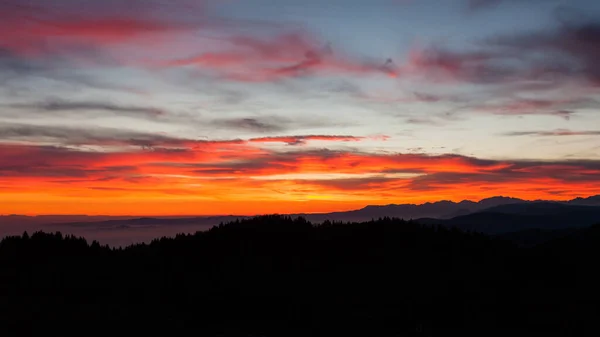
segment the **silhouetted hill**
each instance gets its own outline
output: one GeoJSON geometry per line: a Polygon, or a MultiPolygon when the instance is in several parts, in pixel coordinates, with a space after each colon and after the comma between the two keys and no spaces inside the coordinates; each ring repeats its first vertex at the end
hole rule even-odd
{"type": "Polygon", "coordinates": [[[577,205],[600,206],[600,195],[595,195],[597,196],[593,196],[586,198],[577,198],[567,202],[570,204],[577,205]]]}
{"type": "Polygon", "coordinates": [[[533,247],[549,241],[554,240],[576,234],[580,231],[588,230],[585,228],[567,228],[565,229],[552,230],[542,229],[528,229],[520,231],[500,234],[496,235],[496,238],[509,241],[523,247],[533,247]]]}
{"type": "Polygon", "coordinates": [[[593,227],[529,248],[521,248],[505,241],[450,228],[423,226],[416,223],[387,218],[363,223],[344,223],[326,222],[316,227],[304,219],[279,216],[263,216],[219,225],[207,231],[156,240],[122,249],[111,249],[76,237],[42,233],[6,238],[0,242],[0,332],[3,336],[28,335],[95,336],[125,335],[138,336],[410,336],[594,336],[598,334],[597,309],[600,302],[599,275],[595,266],[600,256],[600,227],[593,227]]]}
{"type": "Polygon", "coordinates": [[[586,214],[591,212],[592,213],[596,212],[600,208],[595,206],[575,205],[556,202],[536,201],[537,202],[532,202],[513,204],[506,204],[487,208],[482,212],[492,212],[508,214],[537,215],[548,215],[570,213],[576,215],[580,213],[586,214]]]}
{"type": "Polygon", "coordinates": [[[590,226],[596,223],[600,223],[600,207],[590,206],[579,206],[559,203],[541,202],[513,204],[496,206],[479,212],[444,220],[423,219],[423,223],[436,224],[455,227],[467,231],[474,231],[489,234],[498,234],[514,232],[532,229],[554,230],[590,226]]]}

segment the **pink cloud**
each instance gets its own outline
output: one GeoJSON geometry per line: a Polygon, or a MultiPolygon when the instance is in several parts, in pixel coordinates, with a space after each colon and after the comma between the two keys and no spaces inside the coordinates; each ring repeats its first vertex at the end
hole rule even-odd
{"type": "Polygon", "coordinates": [[[348,75],[383,74],[393,77],[398,76],[389,61],[379,64],[371,62],[357,61],[345,56],[335,54],[330,45],[320,47],[319,39],[304,33],[291,33],[268,38],[261,38],[246,36],[237,36],[227,39],[222,50],[202,53],[192,57],[174,60],[166,63],[166,67],[179,66],[193,66],[201,69],[215,71],[224,77],[233,80],[249,82],[258,82],[269,81],[312,74],[337,74],[348,75]]]}

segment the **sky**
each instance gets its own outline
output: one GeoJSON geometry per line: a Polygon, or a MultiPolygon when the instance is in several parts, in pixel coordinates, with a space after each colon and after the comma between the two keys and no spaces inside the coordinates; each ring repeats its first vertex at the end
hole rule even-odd
{"type": "Polygon", "coordinates": [[[600,2],[592,0],[277,0],[0,0],[0,214],[181,215],[250,214],[345,211],[371,204],[418,203],[440,200],[475,200],[500,195],[531,199],[561,200],[600,194],[600,2]]]}

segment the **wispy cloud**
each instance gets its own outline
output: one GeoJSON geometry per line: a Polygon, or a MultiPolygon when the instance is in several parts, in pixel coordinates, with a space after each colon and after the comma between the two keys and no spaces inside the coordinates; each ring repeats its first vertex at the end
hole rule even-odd
{"type": "Polygon", "coordinates": [[[219,51],[202,53],[198,55],[168,62],[164,65],[170,67],[193,66],[201,69],[215,71],[227,79],[246,82],[253,82],[274,81],[287,78],[323,74],[364,75],[366,74],[396,76],[395,71],[388,62],[379,62],[359,61],[333,53],[332,47],[328,44],[320,48],[321,43],[318,38],[305,33],[296,32],[268,38],[260,38],[249,36],[235,36],[224,40],[229,46],[219,51]]]}
{"type": "Polygon", "coordinates": [[[503,103],[485,104],[478,106],[467,107],[475,111],[490,113],[498,115],[513,115],[517,116],[532,115],[545,115],[562,117],[568,121],[576,109],[590,107],[599,105],[596,101],[588,98],[570,99],[522,99],[516,98],[503,103]]]}
{"type": "Polygon", "coordinates": [[[4,0],[0,8],[1,15],[0,46],[11,49],[16,52],[32,56],[37,53],[51,51],[50,47],[64,48],[73,45],[103,46],[101,45],[127,43],[148,35],[158,37],[162,34],[167,34],[192,29],[201,22],[173,20],[171,15],[193,10],[196,16],[204,14],[201,5],[211,0],[196,1],[195,4],[186,0],[177,0],[167,3],[157,0],[140,1],[136,0],[114,0],[98,3],[87,1],[60,0],[51,2],[39,0],[34,0],[24,3],[18,0],[4,0]]]}
{"type": "Polygon", "coordinates": [[[312,135],[280,136],[252,138],[246,140],[238,139],[215,140],[180,138],[159,134],[113,128],[82,128],[17,124],[0,124],[0,137],[4,141],[16,141],[47,142],[56,145],[99,146],[133,146],[147,149],[174,148],[185,148],[189,149],[212,146],[228,146],[270,143],[282,143],[290,145],[302,145],[312,141],[342,142],[359,141],[370,139],[382,139],[386,136],[370,137],[360,137],[345,135],[312,135]]]}
{"type": "Polygon", "coordinates": [[[468,0],[468,7],[471,9],[479,9],[492,6],[500,3],[505,0],[468,0]]]}
{"type": "Polygon", "coordinates": [[[332,47],[316,35],[292,25],[283,29],[278,28],[279,35],[256,33],[255,22],[242,19],[226,19],[215,14],[209,15],[203,5],[215,0],[192,2],[180,0],[167,4],[161,1],[136,1],[114,0],[101,6],[73,1],[61,1],[54,5],[47,2],[36,0],[25,6],[14,0],[8,0],[9,5],[3,5],[9,13],[0,17],[0,47],[10,51],[21,58],[38,59],[50,56],[64,57],[79,61],[93,62],[110,57],[110,61],[122,65],[144,67],[155,65],[166,67],[184,67],[189,66],[228,80],[246,82],[267,82],[311,75],[335,74],[348,75],[378,75],[397,76],[392,61],[383,59],[370,60],[366,57],[352,57],[340,51],[334,53],[332,47]],[[106,52],[134,44],[138,50],[145,50],[154,55],[159,45],[169,50],[170,61],[152,61],[153,58],[118,58],[115,53],[106,52]],[[211,47],[202,47],[208,43],[199,43],[195,53],[187,46],[176,45],[175,41],[183,37],[196,40],[209,38],[211,47]],[[200,28],[214,34],[213,38],[196,34],[200,28]],[[180,55],[184,49],[189,56],[180,55]]]}
{"type": "Polygon", "coordinates": [[[350,142],[359,141],[367,139],[367,137],[361,137],[341,135],[308,135],[304,136],[291,136],[271,137],[253,138],[248,141],[254,143],[269,143],[273,142],[278,143],[285,143],[289,145],[299,145],[304,144],[309,141],[333,141],[350,142]]]}
{"type": "Polygon", "coordinates": [[[597,20],[586,19],[586,21],[576,22],[561,22],[560,26],[553,31],[542,31],[533,33],[517,34],[510,36],[502,36],[488,40],[490,44],[504,48],[504,52],[509,53],[519,52],[524,54],[529,53],[544,53],[549,56],[544,60],[544,67],[533,67],[534,71],[538,77],[545,76],[552,76],[563,79],[567,78],[578,77],[588,80],[594,86],[600,85],[600,67],[597,61],[600,56],[600,50],[598,46],[600,42],[600,25],[597,20]],[[565,62],[563,58],[567,58],[571,62],[565,62]]]}
{"type": "Polygon", "coordinates": [[[220,127],[245,131],[251,131],[264,133],[265,132],[279,132],[287,130],[289,127],[289,122],[280,118],[273,117],[265,118],[240,118],[220,119],[212,121],[215,126],[220,127]]]}
{"type": "MultiPolygon", "coordinates": [[[[577,82],[584,86],[598,87],[600,80],[600,69],[596,61],[600,56],[598,47],[600,36],[600,28],[597,18],[579,16],[568,20],[559,19],[555,29],[547,29],[538,31],[499,35],[475,42],[474,47],[469,50],[454,50],[442,45],[414,48],[406,60],[400,64],[398,72],[404,76],[418,77],[437,84],[444,83],[452,83],[513,86],[515,90],[525,90],[525,84],[536,82],[540,89],[559,88],[566,83],[577,82]]],[[[473,7],[488,6],[503,1],[471,1],[473,7]]]]}
{"type": "Polygon", "coordinates": [[[134,116],[141,117],[157,117],[166,114],[163,110],[158,108],[133,106],[114,104],[109,102],[89,101],[74,101],[52,100],[48,100],[43,102],[12,104],[7,106],[11,108],[29,111],[42,111],[58,114],[76,112],[82,114],[96,113],[107,114],[105,113],[113,114],[134,116]]]}
{"type": "Polygon", "coordinates": [[[177,138],[156,134],[127,130],[111,128],[93,128],[89,129],[83,128],[18,124],[0,124],[0,137],[5,141],[27,141],[37,143],[48,143],[56,145],[97,146],[138,146],[144,148],[150,148],[175,147],[186,148],[198,144],[198,141],[177,138]]]}
{"type": "Polygon", "coordinates": [[[600,131],[576,131],[565,129],[556,129],[558,130],[546,131],[517,131],[505,133],[504,135],[509,136],[542,136],[546,137],[559,136],[600,136],[600,131]]]}
{"type": "Polygon", "coordinates": [[[549,2],[553,0],[467,0],[468,9],[473,10],[481,10],[493,7],[499,5],[503,3],[512,3],[533,2],[531,3],[540,2],[549,2]]]}

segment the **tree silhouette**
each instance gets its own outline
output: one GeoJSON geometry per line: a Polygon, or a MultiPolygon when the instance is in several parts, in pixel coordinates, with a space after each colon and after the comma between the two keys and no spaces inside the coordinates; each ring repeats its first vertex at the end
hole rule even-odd
{"type": "Polygon", "coordinates": [[[259,336],[445,336],[454,334],[478,336],[534,335],[561,336],[595,335],[595,320],[600,299],[599,276],[595,266],[600,256],[600,225],[575,231],[532,247],[517,245],[505,240],[438,226],[423,226],[415,222],[384,218],[363,223],[324,222],[316,226],[303,218],[273,215],[220,224],[207,231],[156,239],[149,243],[116,249],[69,235],[39,232],[4,238],[0,243],[0,333],[7,336],[48,334],[102,336],[114,334],[150,335],[259,336]]]}

